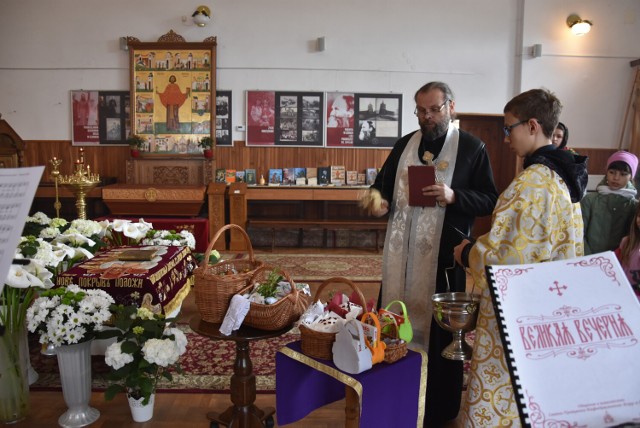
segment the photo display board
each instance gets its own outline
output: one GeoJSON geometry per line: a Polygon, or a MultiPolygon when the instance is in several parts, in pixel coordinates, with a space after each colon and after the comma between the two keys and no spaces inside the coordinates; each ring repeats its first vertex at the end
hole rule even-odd
{"type": "Polygon", "coordinates": [[[247,109],[247,146],[296,146],[323,147],[323,130],[324,116],[323,112],[324,100],[324,92],[305,92],[247,91],[246,105],[247,109]]]}
{"type": "Polygon", "coordinates": [[[130,114],[130,91],[75,90],[71,90],[72,120],[72,145],[77,146],[104,145],[124,145],[131,131],[130,114]]]}

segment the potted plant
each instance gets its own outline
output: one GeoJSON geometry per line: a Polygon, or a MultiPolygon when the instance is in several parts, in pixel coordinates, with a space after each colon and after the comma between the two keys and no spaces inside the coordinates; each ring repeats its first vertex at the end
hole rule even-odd
{"type": "Polygon", "coordinates": [[[213,140],[210,136],[205,136],[200,139],[198,143],[198,146],[203,149],[203,154],[205,158],[212,158],[213,156],[212,148],[213,144],[213,140]]]}
{"type": "Polygon", "coordinates": [[[139,155],[140,150],[144,145],[146,141],[142,136],[136,134],[132,134],[127,140],[128,145],[129,145],[132,157],[138,157],[139,155]]]}
{"type": "Polygon", "coordinates": [[[104,325],[111,317],[110,307],[115,301],[105,290],[96,289],[84,290],[73,284],[66,287],[56,288],[43,291],[26,312],[26,316],[28,331],[40,333],[40,343],[50,343],[55,347],[64,399],[69,409],[57,420],[61,426],[74,426],[77,421],[82,420],[87,425],[97,420],[100,414],[98,410],[89,406],[91,394],[91,342],[97,337],[104,325]]]}
{"type": "Polygon", "coordinates": [[[186,351],[187,339],[184,333],[177,328],[167,327],[174,319],[167,319],[161,314],[155,314],[148,309],[135,306],[112,305],[111,310],[114,315],[115,330],[102,332],[101,338],[116,337],[116,342],[107,347],[105,354],[105,362],[113,369],[106,377],[113,382],[105,391],[105,400],[111,400],[118,392],[126,392],[135,422],[142,422],[151,419],[156,387],[160,376],[172,381],[172,376],[169,369],[174,367],[178,373],[182,372],[178,361],[180,356],[186,351]]]}

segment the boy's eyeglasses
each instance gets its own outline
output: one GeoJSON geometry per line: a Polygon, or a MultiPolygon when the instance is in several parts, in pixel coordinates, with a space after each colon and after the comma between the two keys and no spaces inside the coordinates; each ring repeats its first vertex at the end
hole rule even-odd
{"type": "Polygon", "coordinates": [[[504,126],[503,129],[504,133],[506,137],[510,137],[510,136],[512,129],[520,125],[528,122],[530,120],[528,119],[524,120],[523,120],[516,123],[508,126],[504,126]]]}

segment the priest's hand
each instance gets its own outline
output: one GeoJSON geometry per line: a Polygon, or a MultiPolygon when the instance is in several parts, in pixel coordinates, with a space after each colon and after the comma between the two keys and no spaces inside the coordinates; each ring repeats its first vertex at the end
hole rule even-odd
{"type": "Polygon", "coordinates": [[[443,183],[437,183],[430,186],[423,187],[423,196],[434,196],[439,206],[444,207],[449,204],[453,204],[455,201],[455,192],[447,184],[443,183]]]}
{"type": "Polygon", "coordinates": [[[388,201],[387,201],[383,199],[380,204],[380,208],[374,208],[371,210],[371,214],[376,217],[381,217],[388,213],[388,210],[389,206],[388,201]]]}

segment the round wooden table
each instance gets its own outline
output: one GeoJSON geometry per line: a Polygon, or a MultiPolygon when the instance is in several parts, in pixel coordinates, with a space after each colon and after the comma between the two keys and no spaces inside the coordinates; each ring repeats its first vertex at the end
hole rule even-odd
{"type": "Polygon", "coordinates": [[[207,417],[211,422],[211,427],[215,428],[222,424],[228,427],[247,428],[261,428],[274,426],[273,416],[276,408],[268,407],[261,409],[254,405],[256,394],[256,382],[250,355],[250,342],[279,336],[289,331],[292,326],[276,331],[268,331],[242,326],[227,337],[219,332],[220,324],[202,321],[200,315],[196,315],[190,319],[190,328],[198,334],[218,340],[230,340],[236,342],[236,355],[234,365],[234,372],[230,380],[231,400],[233,404],[223,412],[208,412],[207,417]]]}

